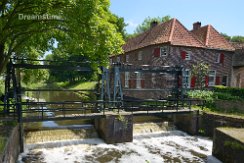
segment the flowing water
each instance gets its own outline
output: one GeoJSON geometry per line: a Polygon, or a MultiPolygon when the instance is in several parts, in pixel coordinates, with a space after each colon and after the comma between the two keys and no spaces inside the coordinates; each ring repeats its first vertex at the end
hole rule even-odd
{"type": "Polygon", "coordinates": [[[200,162],[207,162],[218,163],[219,161],[211,155],[212,151],[212,140],[202,137],[190,136],[183,132],[173,128],[170,123],[165,122],[163,123],[148,123],[134,124],[134,138],[133,142],[113,144],[113,145],[104,143],[101,139],[98,138],[95,130],[92,125],[83,125],[70,128],[63,128],[61,127],[54,130],[44,130],[34,131],[27,133],[26,138],[25,152],[19,156],[19,163],[23,162],[28,163],[32,162],[43,163],[103,163],[107,162],[116,163],[127,163],[131,162],[136,163],[151,163],[174,162],[193,162],[191,163],[200,162]]]}

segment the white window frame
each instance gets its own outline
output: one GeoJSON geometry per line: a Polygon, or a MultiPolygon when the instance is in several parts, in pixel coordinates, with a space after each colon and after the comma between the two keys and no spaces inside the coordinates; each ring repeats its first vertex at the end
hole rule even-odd
{"type": "Polygon", "coordinates": [[[141,89],[141,84],[142,76],[141,72],[137,72],[136,75],[136,87],[137,89],[141,89]]]}
{"type": "Polygon", "coordinates": [[[168,55],[168,47],[166,46],[162,46],[164,47],[160,47],[160,57],[164,57],[168,55]],[[162,55],[162,50],[163,48],[165,52],[166,50],[166,55],[164,52],[162,55]]]}
{"type": "Polygon", "coordinates": [[[125,72],[125,88],[129,88],[129,84],[130,74],[129,72],[125,72]]]}
{"type": "Polygon", "coordinates": [[[117,56],[117,62],[120,62],[120,56],[117,56]]]}
{"type": "Polygon", "coordinates": [[[190,69],[185,69],[183,72],[182,77],[183,75],[183,87],[186,88],[190,88],[191,86],[191,73],[190,69]],[[186,73],[187,72],[189,73],[186,73]]]}
{"type": "Polygon", "coordinates": [[[139,51],[138,54],[138,60],[141,61],[142,60],[142,56],[143,52],[141,51],[139,51]]]}
{"type": "Polygon", "coordinates": [[[215,86],[216,80],[216,70],[212,70],[208,72],[208,86],[215,86]],[[213,81],[210,81],[210,77],[213,77],[213,81]],[[213,72],[213,74],[210,73],[213,72]]]}
{"type": "Polygon", "coordinates": [[[126,62],[129,62],[129,55],[126,55],[126,62]]]}
{"type": "Polygon", "coordinates": [[[218,55],[216,59],[215,63],[220,63],[220,55],[222,54],[218,53],[218,55]]]}
{"type": "Polygon", "coordinates": [[[191,54],[190,53],[186,53],[185,60],[189,61],[190,59],[191,61],[191,54]]]}

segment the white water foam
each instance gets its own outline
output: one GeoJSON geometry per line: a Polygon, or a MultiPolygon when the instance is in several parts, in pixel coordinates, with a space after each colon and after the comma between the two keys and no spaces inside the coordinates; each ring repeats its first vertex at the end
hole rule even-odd
{"type": "Polygon", "coordinates": [[[108,162],[113,163],[117,162],[122,163],[126,163],[130,162],[137,163],[145,163],[149,162],[151,163],[174,162],[200,162],[219,163],[219,161],[211,155],[212,151],[212,140],[206,138],[200,137],[190,136],[183,132],[176,130],[173,131],[167,131],[139,134],[135,135],[133,142],[125,143],[121,143],[113,145],[106,144],[100,139],[86,139],[75,141],[77,142],[72,145],[64,142],[68,141],[56,142],[60,144],[60,147],[48,148],[44,148],[32,149],[30,145],[25,153],[21,154],[19,158],[19,163],[29,153],[33,153],[42,152],[43,162],[50,163],[59,163],[63,162],[68,163],[91,163],[103,163],[108,162]]]}

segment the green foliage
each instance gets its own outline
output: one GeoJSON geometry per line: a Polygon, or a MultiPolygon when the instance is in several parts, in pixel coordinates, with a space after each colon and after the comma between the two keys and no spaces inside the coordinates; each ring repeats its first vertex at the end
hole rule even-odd
{"type": "Polygon", "coordinates": [[[145,18],[143,22],[139,25],[138,26],[135,31],[133,35],[131,36],[134,36],[144,32],[148,30],[149,28],[150,30],[151,22],[155,21],[159,23],[162,23],[170,20],[172,18],[168,15],[161,18],[162,17],[152,17],[154,18],[149,17],[145,18]]]}
{"type": "Polygon", "coordinates": [[[221,33],[221,35],[225,37],[226,40],[233,42],[244,43],[244,36],[230,36],[224,33],[221,33]]]}
{"type": "Polygon", "coordinates": [[[242,99],[238,96],[233,96],[230,94],[229,93],[215,92],[214,95],[216,99],[226,100],[230,101],[235,100],[240,100],[242,99]]]}
{"type": "Polygon", "coordinates": [[[239,142],[233,141],[226,141],[224,142],[224,146],[225,146],[232,149],[237,150],[244,150],[244,145],[240,144],[239,142]]]}
{"type": "Polygon", "coordinates": [[[118,120],[123,123],[124,127],[127,127],[128,123],[128,120],[124,117],[126,116],[122,116],[120,113],[117,118],[117,120],[118,120]]]}
{"type": "Polygon", "coordinates": [[[194,76],[196,79],[196,85],[195,87],[200,89],[203,90],[205,83],[205,78],[208,74],[209,70],[209,65],[202,61],[192,66],[192,70],[191,74],[192,78],[194,76]]]}
{"type": "Polygon", "coordinates": [[[202,90],[192,90],[188,92],[187,93],[187,94],[189,97],[194,98],[205,100],[210,103],[212,103],[214,99],[214,93],[212,91],[202,90]]]}
{"type": "Polygon", "coordinates": [[[219,86],[215,86],[214,88],[214,92],[218,93],[219,95],[223,97],[224,96],[227,98],[239,100],[237,99],[243,99],[244,101],[244,89],[242,88],[235,88],[229,87],[219,86]],[[225,95],[223,95],[224,93],[225,95]],[[233,97],[230,97],[231,96],[233,97]]]}
{"type": "Polygon", "coordinates": [[[124,43],[122,34],[124,26],[123,19],[116,16],[109,11],[110,4],[109,0],[88,0],[71,1],[61,0],[57,1],[47,0],[26,0],[22,1],[16,0],[5,0],[0,5],[0,74],[3,72],[9,59],[13,52],[19,57],[38,58],[42,57],[47,50],[50,50],[60,52],[62,56],[76,55],[83,56],[89,59],[94,67],[108,64],[108,59],[110,54],[117,54],[123,52],[121,46],[124,43]],[[41,16],[45,14],[49,16],[55,16],[55,19],[44,19],[24,20],[19,18],[19,14],[28,15],[36,15],[41,16]],[[57,49],[54,46],[55,39],[58,43],[57,49]]]}
{"type": "Polygon", "coordinates": [[[1,97],[4,93],[4,89],[5,87],[4,84],[5,86],[4,80],[1,80],[0,78],[0,95],[1,97]]]}
{"type": "Polygon", "coordinates": [[[6,137],[4,137],[0,135],[0,155],[2,153],[5,147],[6,143],[6,137]]]}
{"type": "Polygon", "coordinates": [[[235,42],[244,43],[244,36],[233,36],[231,39],[232,42],[235,42]]]}

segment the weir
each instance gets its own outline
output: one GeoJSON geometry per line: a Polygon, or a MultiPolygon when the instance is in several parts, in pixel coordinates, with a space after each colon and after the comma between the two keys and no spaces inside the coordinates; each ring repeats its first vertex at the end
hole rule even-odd
{"type": "MultiPolygon", "coordinates": [[[[204,162],[208,160],[213,160],[218,162],[215,158],[210,157],[211,153],[212,144],[210,140],[197,137],[190,136],[183,132],[176,130],[172,122],[165,121],[161,119],[161,122],[153,122],[133,123],[133,142],[112,144],[108,144],[99,138],[94,126],[92,125],[82,125],[78,127],[70,128],[64,128],[60,126],[56,129],[49,130],[49,131],[41,129],[37,132],[32,130],[26,131],[28,137],[26,137],[26,151],[19,156],[19,162],[40,161],[48,163],[51,162],[78,162],[81,160],[89,162],[99,162],[103,163],[112,161],[117,162],[128,162],[128,160],[135,161],[145,162],[145,160],[156,162],[204,162]],[[82,138],[78,139],[76,132],[81,129],[83,131],[78,133],[82,138]],[[62,130],[63,136],[59,134],[62,130]],[[52,139],[56,137],[56,140],[52,139]],[[55,161],[53,155],[55,155],[55,161]]],[[[158,121],[157,116],[154,120],[158,121]]]]}

